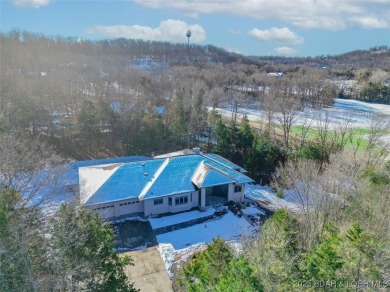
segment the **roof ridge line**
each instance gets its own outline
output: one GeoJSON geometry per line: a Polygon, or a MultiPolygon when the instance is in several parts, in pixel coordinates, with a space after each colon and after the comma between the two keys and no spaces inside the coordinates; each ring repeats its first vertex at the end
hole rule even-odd
{"type": "Polygon", "coordinates": [[[205,163],[205,160],[203,160],[199,162],[191,178],[191,182],[197,186],[199,188],[200,188],[210,168],[208,164],[205,163]],[[206,173],[204,176],[202,171],[201,173],[201,167],[205,167],[205,171],[206,173]],[[200,185],[197,180],[196,179],[198,176],[201,180],[201,181],[200,185]],[[199,184],[199,186],[197,185],[199,184]]]}
{"type": "Polygon", "coordinates": [[[139,196],[138,197],[139,200],[142,200],[146,194],[150,189],[159,176],[170,162],[170,158],[165,158],[164,162],[161,165],[157,170],[154,175],[152,179],[148,182],[142,190],[139,196]]]}
{"type": "MultiPolygon", "coordinates": [[[[213,158],[209,157],[204,154],[199,154],[204,157],[210,160],[231,170],[237,172],[241,174],[244,174],[244,172],[242,172],[226,165],[213,158]]],[[[245,170],[245,173],[249,172],[244,169],[244,168],[237,164],[232,162],[225,158],[220,155],[212,153],[206,153],[213,156],[217,156],[221,159],[227,162],[237,166],[240,170],[241,169],[245,170]]]]}
{"type": "MultiPolygon", "coordinates": [[[[218,172],[223,175],[237,182],[237,180],[228,174],[217,168],[209,164],[206,163],[208,162],[203,163],[209,167],[209,168],[207,172],[209,172],[210,168],[211,169],[218,172]]],[[[232,169],[233,171],[235,170],[233,169],[232,169]]]]}

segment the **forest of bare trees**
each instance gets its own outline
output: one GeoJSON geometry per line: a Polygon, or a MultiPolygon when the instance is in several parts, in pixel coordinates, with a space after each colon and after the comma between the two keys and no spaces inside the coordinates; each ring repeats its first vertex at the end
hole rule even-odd
{"type": "MultiPolygon", "coordinates": [[[[21,31],[13,31],[1,36],[1,114],[0,118],[2,130],[29,129],[32,133],[45,135],[67,157],[80,158],[117,155],[161,153],[171,150],[173,145],[195,146],[199,137],[206,136],[211,127],[207,123],[207,108],[224,107],[232,109],[234,120],[238,109],[249,104],[267,109],[270,116],[279,111],[283,115],[284,135],[287,145],[292,115],[291,110],[299,110],[305,107],[319,107],[332,104],[336,89],[327,79],[327,72],[307,67],[290,72],[283,79],[266,75],[270,67],[258,62],[250,63],[248,58],[240,57],[209,46],[204,47],[196,46],[191,47],[190,56],[183,45],[128,40],[94,41],[45,36],[21,31]],[[96,145],[103,146],[96,152],[96,145]],[[151,139],[145,139],[146,132],[151,139]]],[[[283,65],[276,65],[275,70],[288,69],[283,65]]]]}
{"type": "Polygon", "coordinates": [[[380,117],[372,116],[363,132],[352,129],[352,116],[345,116],[340,123],[331,123],[331,111],[315,121],[307,119],[297,127],[298,114],[303,111],[331,106],[337,96],[386,102],[389,95],[389,49],[385,47],[374,48],[366,52],[353,52],[342,55],[310,58],[247,57],[210,46],[186,45],[123,39],[95,41],[36,34],[16,30],[0,34],[0,273],[0,288],[11,291],[44,290],[135,291],[123,272],[123,267],[132,263],[129,258],[120,258],[113,250],[113,232],[109,225],[79,208],[77,202],[63,206],[52,216],[39,212],[41,206],[52,194],[41,197],[35,196],[49,181],[52,185],[51,191],[55,194],[55,182],[65,161],[129,155],[152,155],[198,146],[204,151],[217,153],[247,169],[257,183],[269,183],[282,198],[285,191],[294,191],[299,200],[297,213],[282,210],[264,224],[260,236],[249,239],[240,255],[235,255],[221,240],[217,240],[202,254],[195,254],[185,269],[182,285],[203,291],[205,287],[229,291],[228,287],[246,287],[247,291],[296,290],[298,281],[310,281],[319,279],[389,281],[389,180],[388,146],[380,139],[388,133],[389,124],[380,117]],[[260,109],[262,123],[251,123],[247,116],[239,113],[242,108],[260,109]],[[229,116],[219,115],[217,109],[229,110],[229,116]],[[353,86],[347,88],[342,84],[353,79],[353,86]],[[209,265],[214,255],[216,265],[209,265]]]}

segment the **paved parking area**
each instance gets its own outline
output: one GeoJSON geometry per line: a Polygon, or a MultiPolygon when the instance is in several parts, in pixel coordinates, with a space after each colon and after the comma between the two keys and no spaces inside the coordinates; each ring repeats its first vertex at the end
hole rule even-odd
{"type": "Polygon", "coordinates": [[[119,249],[136,250],[151,247],[157,245],[156,237],[148,220],[128,220],[120,223],[114,223],[113,227],[115,231],[115,238],[116,244],[115,248],[119,249]]]}
{"type": "Polygon", "coordinates": [[[121,254],[122,255],[128,255],[132,257],[134,261],[134,266],[126,267],[126,273],[129,278],[131,282],[134,282],[134,286],[142,292],[166,292],[173,291],[169,277],[166,268],[162,259],[159,252],[158,247],[154,246],[146,249],[136,251],[132,251],[121,254]]]}

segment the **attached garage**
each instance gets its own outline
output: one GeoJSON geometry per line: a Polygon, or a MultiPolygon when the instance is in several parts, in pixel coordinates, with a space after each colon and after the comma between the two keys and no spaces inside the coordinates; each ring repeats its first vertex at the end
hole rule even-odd
{"type": "Polygon", "coordinates": [[[130,200],[122,201],[116,204],[116,217],[120,217],[125,215],[141,213],[143,212],[143,206],[142,208],[143,202],[141,202],[137,199],[133,199],[135,200],[130,200]]]}
{"type": "Polygon", "coordinates": [[[103,205],[98,205],[89,207],[93,212],[97,213],[103,218],[111,218],[115,217],[115,204],[105,204],[103,205]]]}

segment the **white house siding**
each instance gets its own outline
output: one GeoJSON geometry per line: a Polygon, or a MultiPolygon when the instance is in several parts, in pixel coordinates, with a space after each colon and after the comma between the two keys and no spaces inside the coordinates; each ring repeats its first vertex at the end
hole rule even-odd
{"type": "Polygon", "coordinates": [[[113,201],[112,203],[100,204],[99,205],[87,206],[87,209],[95,213],[99,214],[101,218],[106,219],[115,217],[115,204],[113,201]]]}
{"type": "Polygon", "coordinates": [[[144,200],[144,215],[146,216],[157,215],[167,213],[173,213],[185,211],[192,209],[194,207],[198,207],[198,190],[193,192],[185,193],[172,196],[163,197],[163,203],[158,205],[154,205],[155,198],[149,199],[144,200]],[[183,204],[177,205],[175,203],[175,198],[179,197],[183,197],[188,196],[188,202],[183,204]],[[169,205],[169,198],[172,198],[172,205],[169,205]]]}
{"type": "Polygon", "coordinates": [[[228,191],[228,201],[241,202],[245,201],[244,200],[244,184],[229,184],[228,191]],[[241,192],[235,192],[235,186],[237,186],[240,185],[241,187],[241,192]]]}
{"type": "Polygon", "coordinates": [[[85,206],[88,210],[93,212],[99,214],[101,218],[106,219],[111,219],[116,217],[120,217],[126,215],[136,214],[139,213],[143,214],[143,202],[139,202],[137,198],[133,200],[128,200],[108,203],[89,206],[85,206]]]}
{"type": "Polygon", "coordinates": [[[115,203],[115,217],[118,217],[126,215],[139,213],[143,213],[143,202],[138,200],[139,199],[134,199],[130,200],[126,200],[120,201],[115,203]]]}

